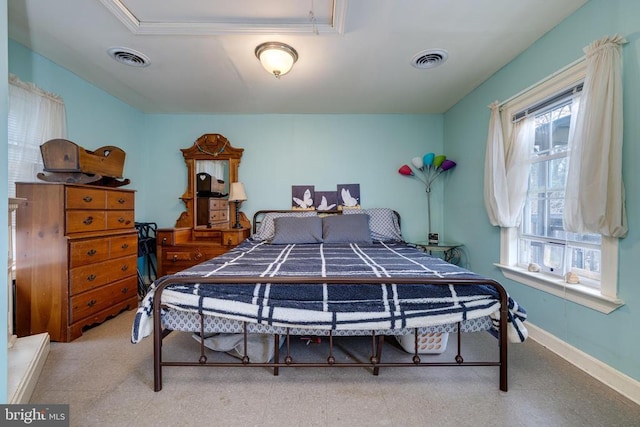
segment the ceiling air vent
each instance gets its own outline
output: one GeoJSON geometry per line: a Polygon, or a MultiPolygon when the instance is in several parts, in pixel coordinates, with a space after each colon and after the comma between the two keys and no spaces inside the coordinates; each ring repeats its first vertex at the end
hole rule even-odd
{"type": "Polygon", "coordinates": [[[149,65],[151,60],[143,54],[132,49],[121,47],[113,47],[115,48],[110,48],[107,52],[113,59],[125,65],[136,67],[145,67],[149,65]]]}
{"type": "Polygon", "coordinates": [[[440,65],[446,61],[448,57],[447,51],[440,49],[430,49],[419,52],[415,55],[411,61],[411,65],[419,69],[425,69],[434,68],[440,65]]]}

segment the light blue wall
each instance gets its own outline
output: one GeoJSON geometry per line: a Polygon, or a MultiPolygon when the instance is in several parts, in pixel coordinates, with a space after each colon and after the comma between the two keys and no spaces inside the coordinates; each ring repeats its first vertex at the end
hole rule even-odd
{"type": "MultiPolygon", "coordinates": [[[[424,238],[426,231],[426,198],[423,184],[399,175],[397,169],[413,157],[429,151],[441,152],[442,146],[442,115],[223,115],[205,116],[164,115],[146,117],[145,138],[152,142],[145,151],[152,166],[145,172],[145,206],[140,214],[146,221],[155,221],[161,226],[172,226],[184,207],[178,198],[186,189],[186,174],[180,148],[188,148],[203,133],[219,133],[227,137],[234,146],[245,149],[240,168],[240,180],[244,183],[248,198],[241,208],[250,216],[258,209],[280,209],[291,207],[291,185],[314,185],[317,191],[335,191],[337,184],[360,183],[362,207],[396,207],[403,219],[403,228],[407,238],[424,238]]],[[[434,226],[442,223],[441,206],[441,187],[438,186],[433,203],[434,226]]]]}
{"type": "Polygon", "coordinates": [[[640,343],[638,329],[640,322],[640,283],[637,272],[637,265],[640,258],[640,170],[637,166],[640,155],[640,60],[640,2],[633,0],[592,0],[537,42],[524,53],[493,76],[444,115],[445,143],[448,152],[459,159],[461,165],[448,183],[447,194],[457,195],[445,198],[446,232],[453,238],[465,242],[472,269],[500,280],[514,297],[528,310],[531,322],[563,340],[635,379],[640,381],[640,343]],[[623,49],[624,67],[624,144],[623,176],[626,188],[629,235],[620,241],[618,295],[627,303],[609,316],[506,279],[493,264],[499,261],[499,228],[490,226],[483,203],[483,161],[488,129],[489,113],[488,105],[495,100],[505,100],[582,56],[582,49],[593,41],[616,33],[625,36],[629,42],[623,49]]]}

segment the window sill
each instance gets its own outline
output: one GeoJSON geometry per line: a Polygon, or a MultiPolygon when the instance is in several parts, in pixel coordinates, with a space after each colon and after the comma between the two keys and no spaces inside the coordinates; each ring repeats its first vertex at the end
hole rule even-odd
{"type": "Polygon", "coordinates": [[[561,279],[552,277],[539,272],[530,272],[527,270],[519,267],[500,264],[496,263],[495,265],[502,270],[503,275],[507,278],[534,288],[587,307],[603,313],[608,314],[625,304],[622,300],[615,298],[604,296],[594,289],[580,284],[567,284],[561,279]]]}

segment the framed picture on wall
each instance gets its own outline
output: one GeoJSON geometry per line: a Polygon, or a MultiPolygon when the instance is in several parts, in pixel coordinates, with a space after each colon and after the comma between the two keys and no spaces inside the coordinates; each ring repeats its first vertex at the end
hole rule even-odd
{"type": "Polygon", "coordinates": [[[292,185],[292,209],[307,210],[311,210],[315,209],[314,206],[315,186],[311,185],[292,185]]]}
{"type": "Polygon", "coordinates": [[[360,193],[360,184],[337,184],[338,202],[338,209],[347,208],[359,208],[361,204],[360,193]]]}
{"type": "Polygon", "coordinates": [[[337,209],[338,195],[337,191],[315,191],[315,202],[316,210],[320,211],[324,211],[333,210],[337,209]]]}

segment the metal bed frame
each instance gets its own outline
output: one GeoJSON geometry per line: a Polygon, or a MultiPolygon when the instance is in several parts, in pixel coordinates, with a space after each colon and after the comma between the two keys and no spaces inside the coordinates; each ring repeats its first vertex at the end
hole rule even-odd
{"type": "MultiPolygon", "coordinates": [[[[410,362],[384,362],[381,357],[383,344],[385,335],[377,335],[372,331],[372,348],[369,363],[360,362],[336,363],[333,351],[333,333],[329,332],[329,354],[325,362],[295,362],[290,352],[290,337],[288,327],[285,333],[286,339],[284,360],[280,362],[279,342],[281,334],[274,334],[275,350],[274,358],[269,362],[259,363],[251,362],[246,354],[248,333],[245,325],[243,334],[245,352],[242,359],[231,362],[210,362],[205,354],[204,340],[201,340],[199,357],[197,361],[164,361],[162,353],[163,339],[173,331],[163,327],[161,317],[161,298],[163,290],[169,285],[193,283],[193,278],[166,276],[157,281],[155,292],[153,309],[154,333],[154,391],[160,391],[162,387],[162,368],[179,366],[224,367],[272,367],[274,375],[279,375],[279,367],[369,367],[373,369],[373,374],[378,375],[380,367],[437,366],[499,366],[499,389],[504,392],[508,391],[507,378],[507,320],[508,312],[506,292],[500,283],[492,280],[439,279],[411,278],[384,278],[376,277],[355,279],[351,277],[340,277],[322,278],[321,282],[329,284],[350,284],[377,285],[392,282],[399,285],[405,284],[460,285],[475,285],[480,284],[491,286],[497,290],[500,298],[500,315],[498,341],[499,349],[498,361],[481,361],[465,362],[461,354],[461,333],[457,333],[457,354],[454,362],[423,362],[418,354],[418,345],[416,332],[415,350],[410,362]]],[[[218,284],[243,284],[250,285],[266,282],[264,277],[237,277],[216,277],[198,278],[198,283],[214,286],[218,284]]],[[[269,277],[268,282],[276,284],[311,284],[318,283],[318,277],[269,277]]],[[[204,315],[200,314],[200,334],[204,337],[204,315]]],[[[457,328],[460,332],[460,323],[457,328]]]]}
{"type": "MultiPolygon", "coordinates": [[[[168,285],[193,283],[194,277],[182,277],[166,276],[159,279],[156,283],[153,305],[154,338],[154,391],[159,392],[162,388],[162,367],[190,366],[209,367],[262,367],[272,368],[275,376],[279,375],[279,367],[367,367],[372,369],[373,375],[378,375],[381,367],[492,366],[499,366],[499,389],[504,392],[508,391],[507,376],[507,354],[508,340],[507,335],[508,295],[500,283],[491,279],[472,280],[468,279],[426,279],[422,277],[385,278],[377,277],[303,277],[261,277],[235,276],[197,278],[198,283],[202,285],[242,284],[250,286],[265,282],[290,285],[323,283],[340,285],[355,284],[367,285],[396,284],[467,285],[476,285],[480,284],[493,287],[498,292],[500,303],[500,314],[498,340],[499,350],[498,360],[486,361],[465,361],[461,354],[461,326],[458,322],[457,351],[453,362],[424,362],[418,352],[418,330],[414,331],[415,339],[413,356],[407,362],[383,362],[382,351],[385,335],[371,331],[371,354],[368,362],[336,362],[334,354],[333,331],[328,331],[329,346],[328,355],[325,362],[298,362],[292,359],[289,328],[283,328],[285,337],[285,357],[280,361],[280,334],[273,334],[275,349],[273,360],[266,362],[252,362],[247,354],[247,340],[248,336],[246,321],[243,326],[244,354],[242,358],[232,362],[216,361],[209,361],[205,351],[204,340],[200,340],[200,354],[196,361],[163,361],[163,339],[173,331],[163,327],[161,318],[162,302],[162,292],[168,285]]],[[[267,210],[254,213],[253,230],[254,234],[260,221],[260,217],[269,212],[293,212],[290,210],[267,210]]],[[[200,313],[200,332],[200,336],[205,337],[204,322],[205,315],[200,313]]],[[[341,214],[341,211],[320,211],[319,214],[332,215],[341,214]]],[[[395,213],[400,224],[400,215],[395,213]]],[[[319,328],[319,332],[328,332],[319,328]]]]}

